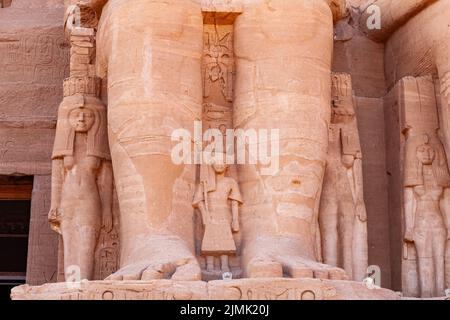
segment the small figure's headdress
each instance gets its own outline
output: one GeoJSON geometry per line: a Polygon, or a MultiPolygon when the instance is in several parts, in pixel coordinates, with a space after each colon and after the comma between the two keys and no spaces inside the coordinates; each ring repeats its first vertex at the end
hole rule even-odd
{"type": "Polygon", "coordinates": [[[219,161],[221,163],[226,164],[226,153],[213,153],[215,154],[204,155],[204,160],[203,158],[204,163],[201,167],[200,176],[200,182],[206,186],[206,192],[212,192],[216,190],[216,173],[213,167],[215,161],[219,161]]]}

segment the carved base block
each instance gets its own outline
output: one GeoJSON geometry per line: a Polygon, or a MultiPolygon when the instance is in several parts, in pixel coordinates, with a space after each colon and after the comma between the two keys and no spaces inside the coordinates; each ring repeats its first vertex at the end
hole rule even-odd
{"type": "Polygon", "coordinates": [[[12,300],[397,300],[401,297],[395,292],[385,289],[370,289],[360,282],[307,279],[240,279],[228,281],[194,282],[163,280],[158,280],[145,282],[141,281],[84,281],[80,283],[56,283],[37,286],[22,285],[14,288],[11,294],[12,300]]]}

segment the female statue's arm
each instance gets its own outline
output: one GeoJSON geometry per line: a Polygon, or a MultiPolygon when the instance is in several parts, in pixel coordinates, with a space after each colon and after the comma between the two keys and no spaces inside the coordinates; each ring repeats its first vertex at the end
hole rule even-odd
{"type": "Polygon", "coordinates": [[[414,223],[415,225],[414,219],[415,211],[415,198],[414,191],[412,187],[406,187],[404,191],[404,208],[405,224],[405,228],[404,241],[407,242],[414,242],[413,235],[414,223]]]}
{"type": "Polygon", "coordinates": [[[356,206],[356,212],[359,219],[363,222],[367,222],[367,214],[364,199],[363,177],[362,158],[360,154],[354,159],[353,170],[355,188],[356,206]]]}
{"type": "Polygon", "coordinates": [[[354,118],[352,122],[345,127],[341,129],[340,136],[344,147],[344,141],[347,141],[347,148],[343,147],[342,162],[348,171],[348,176],[350,183],[355,204],[357,217],[362,222],[367,222],[367,214],[364,199],[362,156],[359,136],[356,118],[354,118]]]}
{"type": "Polygon", "coordinates": [[[447,230],[447,239],[450,240],[450,188],[445,188],[444,190],[443,197],[440,202],[440,207],[444,220],[447,230]]]}
{"type": "Polygon", "coordinates": [[[52,166],[51,189],[51,206],[50,211],[48,215],[48,219],[50,223],[51,229],[56,232],[61,234],[60,226],[61,220],[61,212],[60,208],[61,202],[62,187],[64,178],[64,170],[63,159],[59,158],[52,160],[52,166]]]}
{"type": "Polygon", "coordinates": [[[235,200],[232,200],[232,228],[233,232],[238,232],[240,231],[239,220],[239,202],[235,200]]]}
{"type": "Polygon", "coordinates": [[[106,232],[110,232],[113,228],[113,206],[112,208],[113,200],[113,179],[112,166],[110,161],[104,160],[101,165],[97,181],[101,201],[102,213],[102,225],[106,232]]]}

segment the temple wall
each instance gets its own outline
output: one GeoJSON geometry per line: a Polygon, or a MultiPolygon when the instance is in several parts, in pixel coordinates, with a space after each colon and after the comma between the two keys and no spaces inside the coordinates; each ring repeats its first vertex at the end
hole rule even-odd
{"type": "Polygon", "coordinates": [[[68,71],[68,46],[63,35],[63,8],[62,1],[50,0],[15,0],[10,3],[5,0],[5,7],[0,9],[0,175],[22,175],[35,176],[32,197],[28,259],[27,282],[34,285],[56,281],[56,268],[57,235],[49,229],[47,218],[49,208],[51,159],[56,121],[57,108],[62,99],[62,85],[68,71]]]}

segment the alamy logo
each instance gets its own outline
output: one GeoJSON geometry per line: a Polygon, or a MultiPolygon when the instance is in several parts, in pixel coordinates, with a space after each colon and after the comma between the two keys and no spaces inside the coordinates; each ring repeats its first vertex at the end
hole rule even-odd
{"type": "Polygon", "coordinates": [[[178,129],[173,131],[171,137],[172,141],[177,143],[172,150],[171,156],[173,163],[178,165],[185,164],[207,164],[220,163],[230,165],[236,164],[241,165],[259,165],[261,175],[275,175],[279,169],[279,158],[280,138],[279,129],[261,129],[257,130],[253,129],[229,129],[224,132],[218,129],[208,129],[203,134],[203,128],[201,120],[194,123],[194,138],[189,130],[185,129],[178,129]]]}
{"type": "Polygon", "coordinates": [[[79,266],[77,265],[71,265],[66,268],[66,277],[65,282],[68,289],[80,289],[81,285],[81,270],[79,266]]]}
{"type": "Polygon", "coordinates": [[[66,14],[66,23],[65,27],[69,29],[70,30],[81,26],[81,11],[79,6],[75,5],[71,5],[67,7],[66,14]]]}
{"type": "Polygon", "coordinates": [[[372,265],[367,268],[367,276],[364,280],[363,278],[363,283],[365,284],[368,289],[377,289],[381,288],[381,268],[376,265],[372,265]]]}
{"type": "Polygon", "coordinates": [[[369,6],[366,10],[366,12],[370,15],[367,20],[367,28],[370,30],[380,30],[381,28],[381,9],[378,5],[374,5],[374,4],[369,6]]]}

